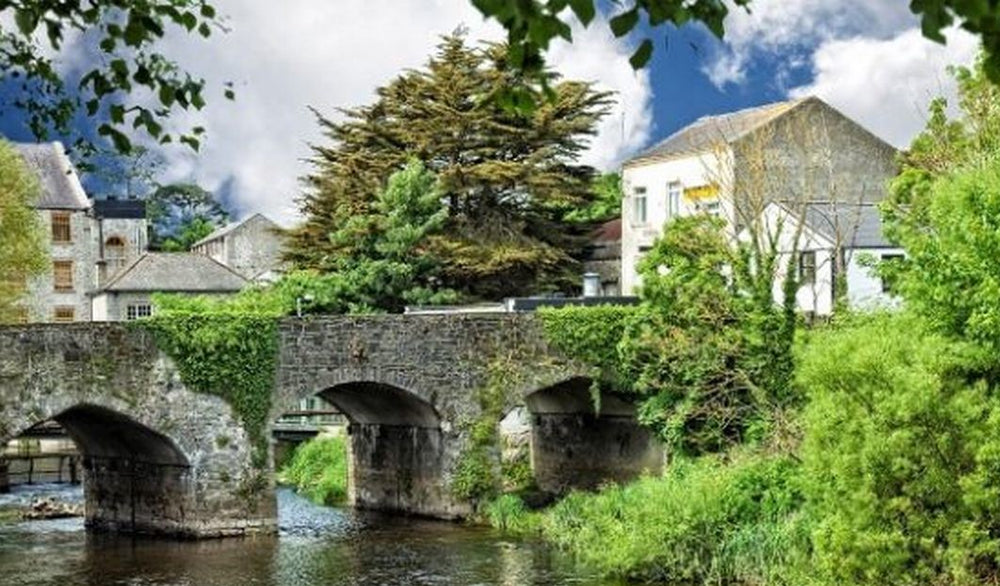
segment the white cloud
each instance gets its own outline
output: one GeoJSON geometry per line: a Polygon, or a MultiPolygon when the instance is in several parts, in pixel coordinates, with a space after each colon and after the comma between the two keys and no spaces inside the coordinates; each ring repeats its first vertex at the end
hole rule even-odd
{"type": "Polygon", "coordinates": [[[976,37],[956,29],[948,33],[948,45],[940,45],[924,38],[919,29],[911,29],[885,40],[862,38],[828,41],[817,47],[812,58],[814,81],[789,92],[793,97],[817,95],[897,147],[905,147],[924,126],[928,103],[935,97],[943,95],[955,104],[955,84],[945,71],[947,65],[971,63],[979,46],[976,37]]]}
{"type": "Polygon", "coordinates": [[[747,66],[757,57],[776,57],[789,63],[818,44],[832,40],[862,36],[874,38],[884,38],[911,26],[914,21],[906,5],[898,0],[753,0],[751,12],[730,5],[730,13],[725,22],[726,30],[725,41],[702,69],[718,88],[744,82],[747,66]]]}
{"type": "MultiPolygon", "coordinates": [[[[195,179],[210,190],[229,183],[233,188],[235,202],[244,212],[260,211],[288,224],[297,214],[294,200],[300,193],[299,178],[307,172],[308,143],[323,143],[309,105],[332,117],[337,107],[351,107],[372,101],[375,88],[407,69],[422,66],[439,38],[460,25],[468,26],[470,38],[502,38],[499,26],[485,22],[467,0],[337,0],[284,0],[279,4],[263,0],[217,0],[220,13],[228,16],[231,32],[202,43],[185,37],[170,40],[168,50],[189,68],[208,79],[219,95],[221,81],[234,81],[238,99],[231,103],[213,93],[206,110],[178,121],[200,123],[207,128],[208,140],[198,157],[175,147],[168,151],[171,179],[195,179]]],[[[603,88],[617,91],[626,114],[624,138],[620,111],[606,119],[586,161],[603,166],[614,165],[630,150],[644,143],[650,124],[651,93],[646,72],[634,74],[626,62],[627,51],[606,30],[602,23],[594,23],[587,31],[578,31],[576,44],[555,46],[550,60],[561,71],[573,77],[596,81],[603,88]]]]}

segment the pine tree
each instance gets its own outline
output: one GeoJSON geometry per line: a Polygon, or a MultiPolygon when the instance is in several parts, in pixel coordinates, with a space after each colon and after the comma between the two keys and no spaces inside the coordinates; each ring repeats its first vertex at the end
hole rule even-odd
{"type": "Polygon", "coordinates": [[[314,146],[313,173],[306,178],[307,192],[300,204],[307,221],[292,233],[286,257],[301,269],[334,270],[338,257],[349,253],[350,243],[331,240],[329,235],[356,215],[369,213],[388,177],[415,157],[437,176],[448,215],[443,227],[429,238],[429,247],[442,264],[440,275],[444,286],[472,297],[490,299],[566,288],[576,282],[577,264],[573,257],[583,247],[585,229],[563,221],[568,212],[588,204],[593,197],[590,186],[594,170],[577,162],[610,102],[610,94],[595,91],[590,84],[561,80],[551,73],[553,98],[527,114],[520,108],[504,107],[496,97],[516,80],[516,73],[506,66],[506,48],[496,45],[470,47],[460,33],[445,37],[424,69],[408,71],[377,91],[377,100],[369,106],[342,110],[343,122],[317,115],[331,146],[314,146]]]}

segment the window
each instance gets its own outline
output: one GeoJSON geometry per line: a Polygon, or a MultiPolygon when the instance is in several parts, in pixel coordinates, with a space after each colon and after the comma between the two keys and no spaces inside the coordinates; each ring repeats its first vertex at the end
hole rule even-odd
{"type": "Polygon", "coordinates": [[[667,184],[667,217],[668,219],[676,217],[680,212],[680,203],[683,190],[681,183],[678,181],[674,181],[667,184]]]}
{"type": "Polygon", "coordinates": [[[71,222],[71,216],[69,212],[51,212],[52,243],[72,243],[71,222]]]}
{"type": "Polygon", "coordinates": [[[59,260],[53,262],[53,274],[54,290],[57,292],[71,292],[74,290],[73,277],[73,261],[59,260]]]}
{"type": "Polygon", "coordinates": [[[60,323],[75,322],[75,308],[71,306],[61,306],[54,309],[54,321],[60,323]]]}
{"type": "Polygon", "coordinates": [[[894,270],[905,257],[901,254],[882,254],[880,261],[882,271],[881,286],[882,293],[893,294],[896,280],[894,270]]]}
{"type": "Polygon", "coordinates": [[[639,224],[643,224],[647,222],[647,206],[646,187],[636,187],[634,193],[633,222],[639,224]]]}
{"type": "Polygon", "coordinates": [[[718,217],[720,215],[721,207],[720,201],[716,199],[700,203],[698,207],[703,212],[710,215],[718,217]]]}
{"type": "Polygon", "coordinates": [[[813,251],[806,251],[799,254],[799,267],[798,265],[799,279],[801,284],[812,284],[815,282],[816,272],[816,253],[813,251]]]}
{"type": "Polygon", "coordinates": [[[130,321],[151,316],[152,312],[150,304],[131,304],[127,306],[126,313],[126,320],[130,321]]]}
{"type": "Polygon", "coordinates": [[[109,275],[113,274],[123,267],[125,263],[125,243],[119,236],[112,236],[106,239],[104,253],[106,263],[107,271],[109,275]]]}

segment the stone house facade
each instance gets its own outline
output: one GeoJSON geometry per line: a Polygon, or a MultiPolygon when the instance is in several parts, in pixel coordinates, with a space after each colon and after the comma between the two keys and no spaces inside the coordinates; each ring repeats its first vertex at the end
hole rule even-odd
{"type": "Polygon", "coordinates": [[[265,282],[274,281],[281,269],[280,255],[283,244],[280,227],[274,222],[263,215],[258,213],[218,229],[192,246],[192,252],[208,256],[230,268],[252,282],[265,282]]]}
{"type": "Polygon", "coordinates": [[[23,306],[23,322],[74,322],[91,320],[91,306],[88,294],[97,286],[108,262],[107,253],[113,253],[115,262],[122,266],[146,248],[146,227],[143,202],[127,202],[129,213],[123,213],[122,206],[108,206],[103,202],[89,200],[75,170],[60,142],[42,144],[14,144],[26,164],[38,176],[41,192],[35,207],[44,228],[46,246],[50,252],[51,266],[46,272],[29,280],[23,306]]]}
{"type": "MultiPolygon", "coordinates": [[[[622,207],[622,294],[633,294],[640,284],[636,268],[640,257],[651,247],[671,218],[703,213],[722,218],[732,238],[737,238],[751,223],[759,225],[763,215],[789,212],[800,221],[817,216],[819,208],[832,206],[865,218],[866,230],[880,234],[878,244],[885,244],[874,205],[885,197],[887,181],[896,174],[896,149],[818,98],[810,97],[700,119],[624,163],[622,172],[624,196],[622,207]]],[[[800,304],[800,310],[825,313],[826,304],[800,304]]],[[[829,244],[831,239],[818,231],[810,245],[829,244]]],[[[812,291],[800,297],[826,297],[812,291]]],[[[785,243],[790,254],[795,248],[790,241],[785,243]]],[[[843,243],[844,233],[833,239],[843,243]]]]}

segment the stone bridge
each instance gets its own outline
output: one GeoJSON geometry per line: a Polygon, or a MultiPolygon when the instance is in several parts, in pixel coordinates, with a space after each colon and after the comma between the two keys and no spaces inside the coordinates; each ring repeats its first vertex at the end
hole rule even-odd
{"type": "MultiPolygon", "coordinates": [[[[320,394],[350,419],[350,499],[358,507],[453,519],[469,514],[474,504],[456,496],[452,480],[474,442],[472,429],[484,420],[490,425],[515,408],[526,407],[531,419],[531,464],[537,486],[552,493],[626,479],[661,466],[664,457],[648,433],[636,425],[631,405],[607,395],[597,416],[590,397],[589,369],[564,357],[546,343],[538,317],[529,314],[289,318],[278,323],[278,357],[271,399],[271,421],[296,408],[300,399],[320,394]]],[[[108,530],[205,537],[274,531],[277,519],[271,463],[256,466],[252,438],[234,409],[222,398],[188,389],[172,359],[158,349],[152,333],[120,324],[76,324],[0,327],[0,441],[5,441],[50,418],[62,424],[83,455],[87,526],[108,530]]],[[[499,446],[486,446],[489,461],[499,468],[499,446]]]]}

